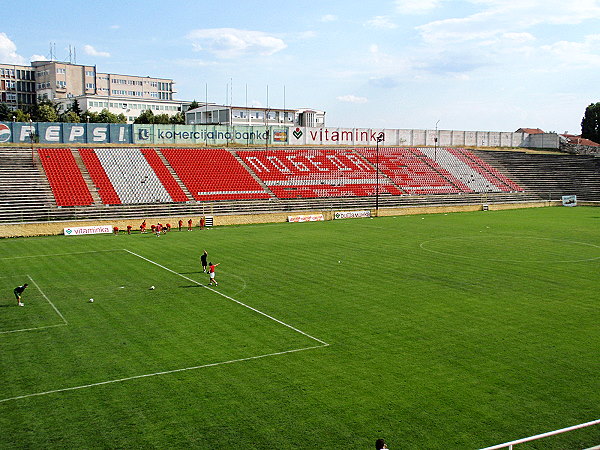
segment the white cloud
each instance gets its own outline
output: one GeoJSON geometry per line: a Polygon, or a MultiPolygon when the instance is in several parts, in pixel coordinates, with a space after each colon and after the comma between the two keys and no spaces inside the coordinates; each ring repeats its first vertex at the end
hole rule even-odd
{"type": "Polygon", "coordinates": [[[532,34],[524,32],[520,33],[514,33],[508,32],[510,33],[504,33],[502,37],[510,41],[517,43],[523,43],[533,41],[536,39],[532,34]]]}
{"type": "Polygon", "coordinates": [[[434,21],[416,27],[425,42],[432,44],[439,43],[456,43],[494,38],[498,36],[517,35],[536,26],[546,24],[554,25],[569,24],[579,24],[587,20],[600,19],[600,2],[596,0],[572,0],[568,2],[561,0],[521,0],[517,1],[495,0],[468,0],[474,4],[480,6],[480,11],[466,16],[434,21]]]}
{"type": "Polygon", "coordinates": [[[217,64],[216,63],[212,61],[208,61],[197,59],[188,58],[186,59],[178,59],[174,61],[174,63],[180,66],[187,67],[203,67],[214,66],[217,64]]]}
{"type": "Polygon", "coordinates": [[[305,31],[297,33],[292,36],[298,40],[308,40],[313,39],[317,37],[317,33],[315,31],[307,30],[309,31],[305,31]]]}
{"type": "Polygon", "coordinates": [[[588,35],[582,42],[559,41],[549,45],[541,46],[542,50],[554,56],[557,60],[557,65],[562,66],[577,66],[581,68],[592,66],[600,66],[600,52],[597,51],[600,46],[600,34],[588,35]]]}
{"type": "Polygon", "coordinates": [[[114,29],[114,30],[122,28],[120,27],[122,26],[115,24],[113,25],[112,26],[111,24],[110,29],[114,29]]]}
{"type": "Polygon", "coordinates": [[[47,57],[42,55],[37,55],[35,54],[30,57],[30,61],[47,61],[48,59],[47,57]]]}
{"type": "Polygon", "coordinates": [[[442,0],[395,0],[396,11],[401,14],[422,14],[427,13],[439,6],[442,0]]]}
{"type": "Polygon", "coordinates": [[[191,42],[195,51],[206,51],[220,58],[231,58],[256,55],[265,56],[270,56],[288,47],[283,40],[259,31],[242,30],[229,28],[219,28],[217,29],[200,29],[191,31],[186,37],[191,42]]]}
{"type": "Polygon", "coordinates": [[[335,15],[329,14],[325,14],[327,15],[323,15],[320,19],[321,22],[325,22],[325,23],[329,22],[333,22],[338,20],[338,17],[335,15]]]}
{"type": "Polygon", "coordinates": [[[341,102],[360,104],[368,103],[368,99],[364,97],[355,96],[355,95],[350,94],[348,95],[340,96],[336,97],[337,100],[341,102]]]}
{"type": "Polygon", "coordinates": [[[0,59],[3,63],[10,64],[25,65],[27,61],[23,57],[16,52],[17,47],[4,32],[0,32],[0,59]]]}
{"type": "Polygon", "coordinates": [[[98,57],[109,57],[111,56],[109,52],[105,52],[96,50],[93,46],[89,45],[85,45],[84,48],[84,52],[88,55],[98,57]]]}
{"type": "Polygon", "coordinates": [[[392,22],[388,16],[376,16],[371,19],[367,21],[365,25],[369,27],[380,29],[394,29],[398,27],[398,25],[392,22]]]}

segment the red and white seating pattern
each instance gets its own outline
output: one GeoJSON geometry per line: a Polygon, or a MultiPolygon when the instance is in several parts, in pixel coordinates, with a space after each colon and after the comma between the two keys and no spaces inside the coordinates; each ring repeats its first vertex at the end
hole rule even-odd
{"type": "Polygon", "coordinates": [[[523,188],[490,165],[466,149],[457,149],[449,148],[446,150],[463,161],[471,167],[478,171],[487,179],[492,182],[504,192],[517,191],[523,191],[523,188]]]}
{"type": "Polygon", "coordinates": [[[170,148],[164,148],[160,150],[183,183],[197,201],[248,199],[266,199],[271,197],[263,188],[229,151],[222,149],[170,148]]]}
{"type": "Polygon", "coordinates": [[[435,194],[442,193],[447,194],[473,191],[447,171],[417,149],[405,148],[380,148],[378,152],[375,148],[356,149],[361,154],[367,158],[371,164],[378,165],[381,171],[387,176],[400,188],[408,194],[435,194]]]}
{"type": "MultiPolygon", "coordinates": [[[[278,198],[293,198],[302,197],[306,198],[323,197],[362,196],[373,195],[377,187],[377,175],[374,167],[352,151],[340,149],[273,149],[268,151],[248,150],[240,150],[236,152],[251,170],[255,173],[278,198]]],[[[401,193],[388,178],[379,173],[379,193],[384,194],[400,195],[401,193]]]]}
{"type": "Polygon", "coordinates": [[[142,154],[154,171],[162,184],[168,192],[173,201],[178,202],[185,202],[189,200],[177,182],[173,177],[157,153],[155,149],[141,149],[142,154]]]}
{"type": "Polygon", "coordinates": [[[93,182],[97,189],[99,195],[103,204],[110,205],[118,205],[122,203],[103,167],[94,150],[90,148],[80,148],[79,153],[93,182]]]}
{"type": "Polygon", "coordinates": [[[39,148],[38,153],[39,157],[51,187],[57,206],[85,206],[93,204],[93,199],[72,153],[70,149],[57,149],[39,148]]]}
{"type": "Polygon", "coordinates": [[[471,192],[500,192],[503,190],[492,181],[494,180],[489,179],[473,167],[465,162],[464,159],[454,154],[445,148],[440,148],[436,149],[430,148],[419,148],[417,150],[424,154],[438,165],[449,172],[454,178],[466,185],[471,192]]]}
{"type": "MultiPolygon", "coordinates": [[[[302,198],[372,196],[377,190],[382,195],[422,194],[523,191],[520,186],[472,153],[464,149],[442,148],[394,148],[324,149],[297,149],[239,150],[235,153],[224,149],[170,148],[156,149],[108,148],[94,149],[80,148],[79,152],[104,204],[115,204],[184,202],[190,200],[174,176],[174,172],[196,201],[208,201],[270,198],[269,190],[279,198],[302,198]],[[165,159],[171,167],[172,171],[164,164],[165,159]]],[[[67,149],[40,149],[39,154],[59,206],[92,205],[93,200],[71,151],[67,149]]]]}

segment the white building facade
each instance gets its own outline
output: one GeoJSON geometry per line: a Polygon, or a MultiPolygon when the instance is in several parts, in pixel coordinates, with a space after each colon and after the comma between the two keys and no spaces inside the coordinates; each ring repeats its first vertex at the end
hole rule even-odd
{"type": "Polygon", "coordinates": [[[208,103],[186,112],[186,124],[191,125],[218,125],[241,126],[276,126],[297,127],[301,126],[320,127],[325,126],[325,112],[311,109],[288,109],[251,107],[229,106],[212,104],[208,103]]]}

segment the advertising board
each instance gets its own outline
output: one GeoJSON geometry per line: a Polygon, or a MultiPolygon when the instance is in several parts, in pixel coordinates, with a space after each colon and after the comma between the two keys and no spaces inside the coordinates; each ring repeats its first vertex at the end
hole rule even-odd
{"type": "Polygon", "coordinates": [[[95,234],[112,233],[113,229],[112,225],[102,225],[98,226],[73,227],[64,228],[64,236],[73,236],[95,234]]]}

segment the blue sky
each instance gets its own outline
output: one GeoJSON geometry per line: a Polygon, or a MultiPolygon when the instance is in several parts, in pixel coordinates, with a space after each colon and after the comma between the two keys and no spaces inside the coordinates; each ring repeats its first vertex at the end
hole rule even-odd
{"type": "Polygon", "coordinates": [[[75,49],[78,64],[96,64],[97,71],[175,79],[178,99],[203,101],[208,90],[208,102],[277,107],[309,107],[326,111],[326,126],[433,129],[438,120],[440,129],[513,131],[520,127],[538,127],[548,131],[580,133],[580,123],[587,105],[600,101],[600,0],[471,0],[267,1],[232,0],[220,2],[202,1],[53,1],[31,0],[3,10],[0,28],[0,63],[28,64],[31,59],[49,59],[51,43],[55,43],[57,60],[69,60],[69,46],[75,49]]]}

